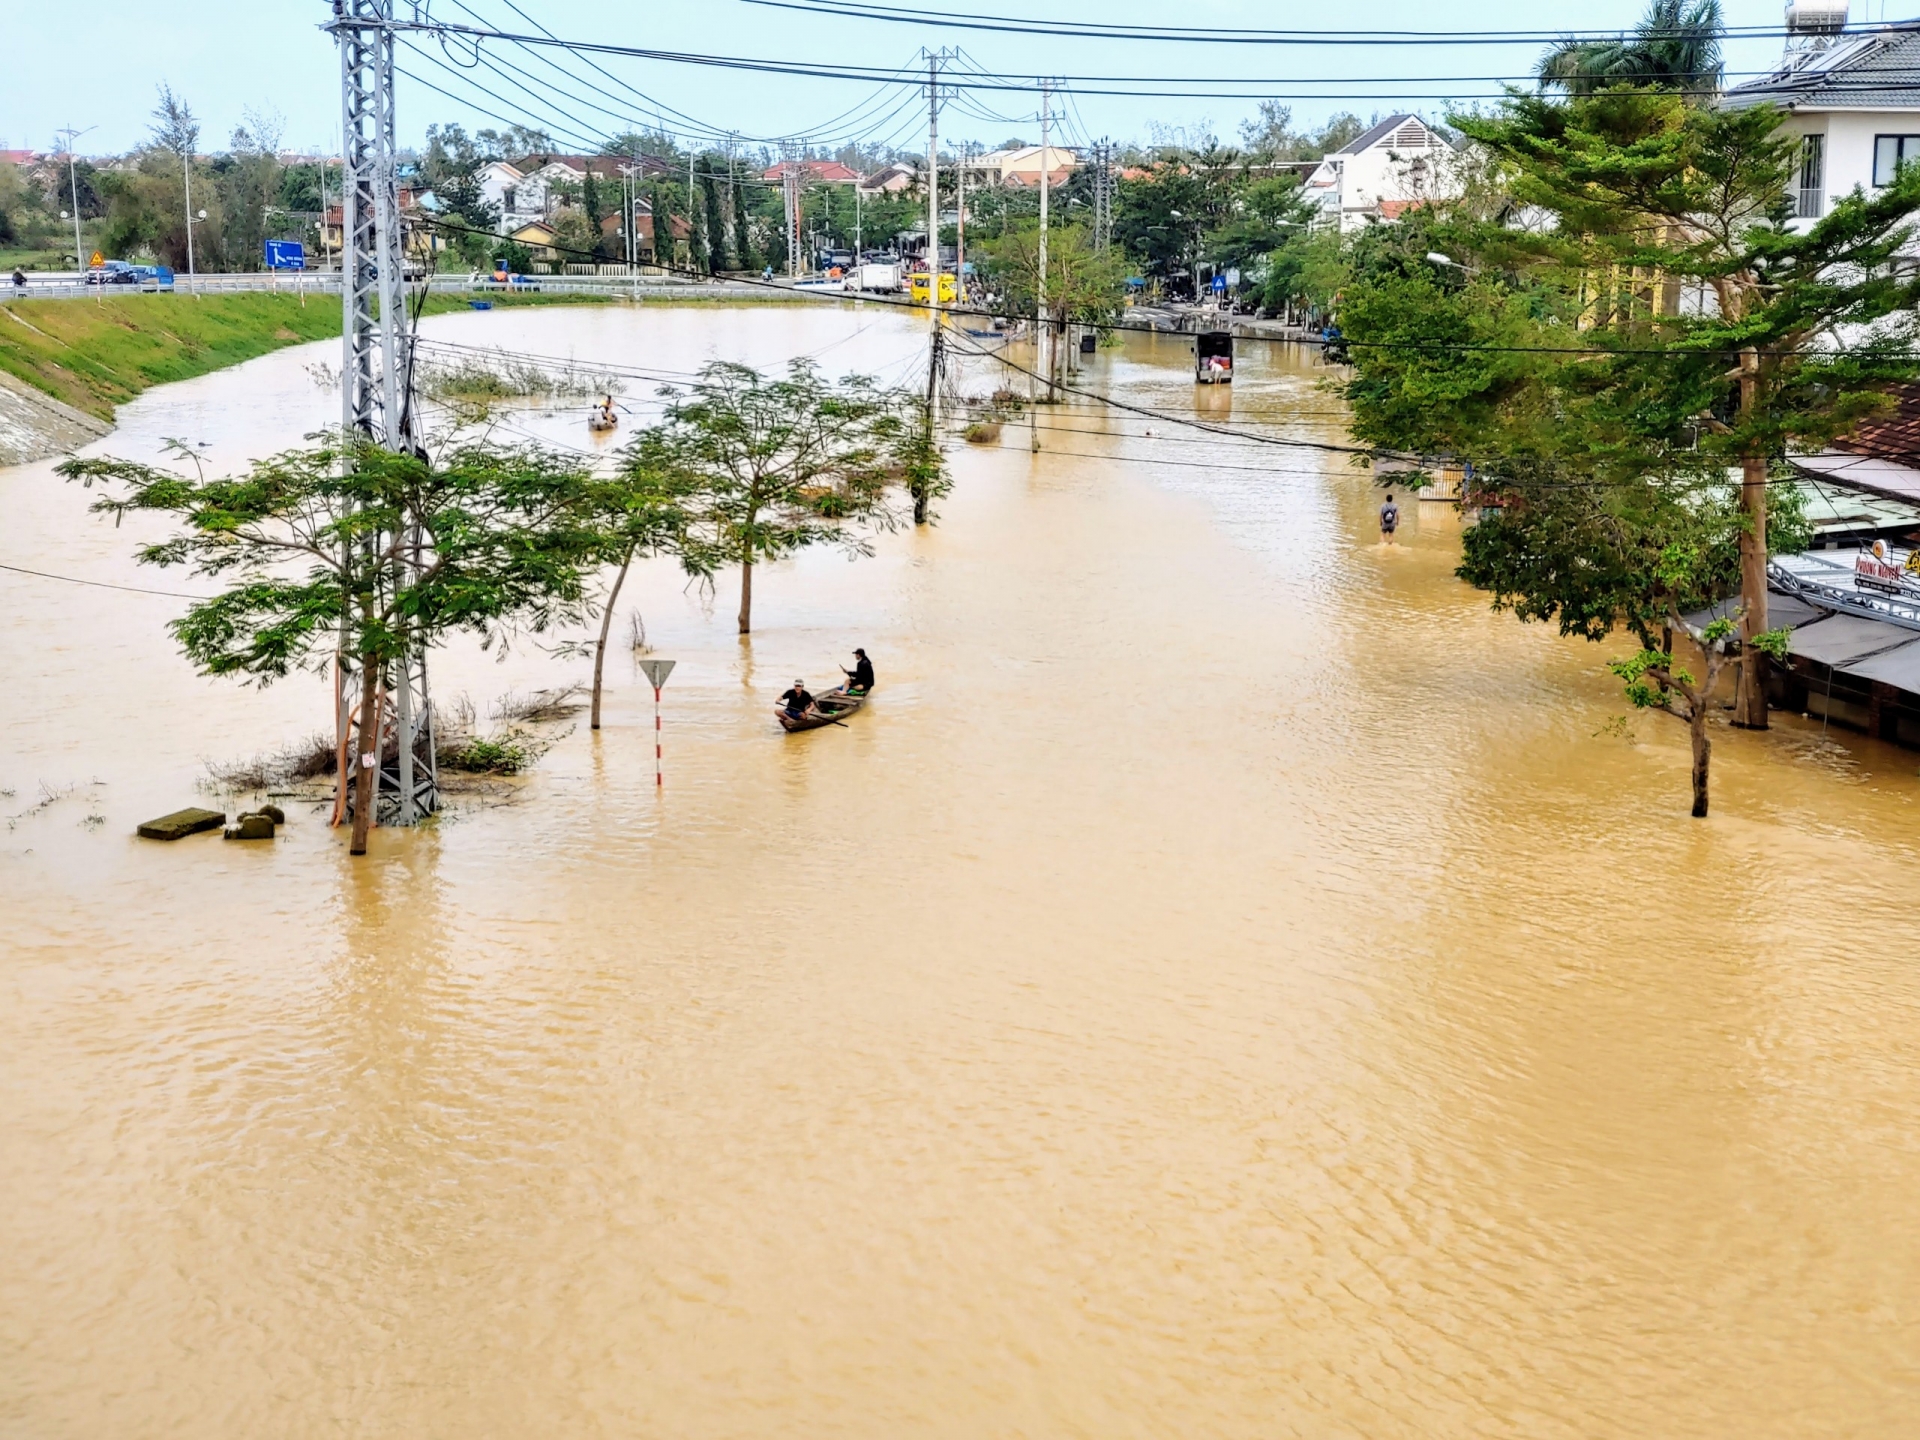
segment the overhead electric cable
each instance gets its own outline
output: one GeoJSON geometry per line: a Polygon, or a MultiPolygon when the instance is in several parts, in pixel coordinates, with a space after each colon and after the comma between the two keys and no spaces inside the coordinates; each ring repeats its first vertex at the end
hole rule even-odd
{"type": "MultiPolygon", "coordinates": [[[[1259,45],[1475,45],[1502,43],[1538,45],[1637,38],[1691,38],[1692,32],[1620,28],[1582,31],[1516,30],[1348,30],[1130,25],[1014,17],[981,13],[926,10],[869,3],[864,0],[742,0],[752,5],[832,17],[929,26],[1106,40],[1139,40],[1160,43],[1259,45]]],[[[1725,27],[1721,34],[1728,39],[1781,37],[1791,33],[1779,25],[1725,27]]]]}

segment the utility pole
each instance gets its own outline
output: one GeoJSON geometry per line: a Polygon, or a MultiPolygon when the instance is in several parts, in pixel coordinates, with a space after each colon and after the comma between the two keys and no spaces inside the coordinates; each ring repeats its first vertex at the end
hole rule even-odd
{"type": "MultiPolygon", "coordinates": [[[[939,65],[949,52],[927,50],[929,117],[927,159],[928,217],[927,249],[930,331],[927,406],[928,441],[937,453],[940,431],[939,408],[943,358],[943,339],[940,287],[941,271],[939,251],[938,158],[939,65]]],[[[914,495],[915,524],[927,523],[930,500],[924,485],[914,495]]],[[[956,262],[956,288],[959,273],[956,262]]]]}
{"type": "Polygon", "coordinates": [[[960,159],[956,163],[957,215],[956,248],[956,304],[963,312],[966,308],[964,248],[964,235],[966,212],[965,184],[967,164],[971,151],[971,142],[963,143],[960,159]]]}
{"type": "Polygon", "coordinates": [[[1046,362],[1042,369],[1046,379],[1048,403],[1057,401],[1054,372],[1056,346],[1047,313],[1048,245],[1050,178],[1050,82],[1042,81],[1040,173],[1040,225],[1038,241],[1038,301],[1039,321],[1046,362]]]}
{"type": "MultiPolygon", "coordinates": [[[[928,219],[927,250],[930,326],[928,393],[928,410],[930,437],[936,444],[939,430],[939,374],[941,358],[941,317],[939,244],[938,167],[937,159],[939,94],[938,71],[944,51],[927,51],[928,75],[929,122],[927,155],[928,219]]],[[[926,504],[924,495],[916,496],[916,523],[924,523],[926,504]]]]}
{"type": "Polygon", "coordinates": [[[194,252],[194,214],[191,200],[190,171],[192,146],[190,144],[183,155],[183,177],[185,194],[186,232],[189,267],[189,289],[194,288],[193,283],[196,274],[194,252]]]}
{"type": "MultiPolygon", "coordinates": [[[[393,0],[334,0],[334,19],[329,26],[341,54],[343,193],[342,295],[343,299],[342,425],[393,451],[422,453],[415,415],[406,401],[411,378],[411,342],[404,325],[404,275],[398,197],[393,51],[393,0]]],[[[365,832],[378,813],[383,780],[395,788],[393,815],[399,825],[411,825],[438,807],[437,768],[424,653],[405,645],[388,675],[374,677],[373,715],[361,713],[359,744],[346,750],[353,689],[348,677],[360,661],[345,643],[344,627],[336,671],[338,736],[343,750],[371,772],[367,814],[355,813],[355,852],[363,853],[365,832]],[[390,693],[397,755],[390,777],[384,762],[384,723],[390,693]]],[[[421,537],[409,536],[396,573],[380,578],[383,585],[403,585],[418,562],[421,537]]],[[[334,822],[344,819],[351,787],[343,769],[334,822]]]]}
{"type": "Polygon", "coordinates": [[[87,268],[85,255],[82,249],[80,209],[77,198],[77,183],[75,145],[79,137],[98,127],[93,126],[83,130],[76,130],[70,126],[57,133],[64,134],[67,138],[70,178],[70,190],[74,228],[76,266],[84,272],[87,268]]]}

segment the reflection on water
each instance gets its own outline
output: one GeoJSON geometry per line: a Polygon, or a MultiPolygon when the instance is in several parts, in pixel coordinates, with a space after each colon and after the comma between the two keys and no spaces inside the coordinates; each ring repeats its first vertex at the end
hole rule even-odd
{"type": "MultiPolygon", "coordinates": [[[[0,1236],[6,1432],[37,1436],[995,1435],[1786,1436],[1905,1434],[1920,1398],[1916,985],[1905,947],[1916,787],[1911,756],[1796,726],[1717,743],[1715,819],[1688,821],[1683,737],[1644,716],[1623,739],[1601,651],[1516,625],[1452,580],[1458,518],[1411,504],[1395,547],[1376,545],[1376,491],[1343,461],[1068,405],[994,449],[957,448],[958,485],[937,528],[885,537],[869,561],[819,553],[762,576],[751,643],[734,638],[732,578],[709,598],[662,568],[628,583],[658,653],[681,661],[665,693],[667,788],[653,789],[651,694],[623,664],[603,732],[566,738],[511,804],[463,809],[416,833],[379,832],[366,864],[303,812],[272,847],[132,841],[136,820],[191,800],[200,763],[273,747],[324,723],[322,680],[252,691],[194,678],[163,634],[178,601],[4,575],[6,1004],[0,1026],[0,1236]],[[882,688],[850,726],[783,738],[768,708],[792,675],[827,678],[857,643],[876,657],[882,688]]],[[[904,378],[924,333],[872,311],[501,312],[427,324],[540,351],[687,371],[711,353],[767,362],[797,352],[904,378]]],[[[1134,404],[1323,440],[1341,432],[1313,365],[1245,345],[1234,385],[1195,390],[1184,338],[1137,337],[1087,370],[1134,404]]],[[[170,433],[206,441],[221,465],[325,423],[333,406],[301,368],[319,351],[288,353],[143,398],[105,449],[148,454],[170,433]]],[[[162,590],[192,585],[128,563],[141,529],[110,530],[43,466],[4,472],[5,562],[162,590]]],[[[485,699],[583,669],[523,645],[500,664],[463,644],[439,659],[436,685],[485,699]]],[[[584,416],[559,405],[514,423],[585,446],[584,416]]]]}

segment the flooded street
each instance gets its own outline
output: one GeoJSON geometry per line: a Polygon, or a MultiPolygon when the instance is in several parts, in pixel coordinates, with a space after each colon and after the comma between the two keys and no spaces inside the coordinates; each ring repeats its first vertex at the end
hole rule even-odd
{"type": "MultiPolygon", "coordinates": [[[[163,629],[184,601],[0,572],[1,787],[0,1435],[8,1437],[1086,1437],[1895,1437],[1920,1414],[1920,967],[1911,940],[1920,791],[1914,754],[1788,718],[1766,736],[1716,731],[1713,819],[1690,821],[1682,725],[1625,710],[1600,648],[1523,626],[1453,579],[1461,520],[1446,506],[1409,504],[1398,545],[1377,544],[1378,490],[1340,454],[1263,446],[1076,403],[986,449],[954,444],[955,486],[936,527],[881,536],[869,560],[818,551],[759,573],[751,643],[733,635],[736,575],[707,598],[662,563],[628,581],[656,654],[680,662],[665,692],[665,793],[652,785],[652,699],[621,647],[600,735],[578,726],[507,803],[462,805],[420,832],[377,831],[365,862],[303,806],[273,845],[137,842],[136,822],[203,798],[204,765],[275,749],[327,725],[327,683],[305,674],[260,691],[196,677],[163,629]],[[769,710],[794,675],[829,684],[859,644],[879,667],[876,699],[846,727],[783,737],[769,710]]],[[[796,352],[906,382],[924,353],[924,328],[876,307],[499,311],[427,321],[432,337],[684,373],[712,354],[768,365],[796,352]]],[[[338,418],[306,368],[338,348],[302,347],[142,397],[95,452],[148,457],[177,435],[231,466],[338,418]]],[[[1231,394],[1195,395],[1184,339],[1140,336],[1093,359],[1089,383],[1133,404],[1330,442],[1345,432],[1308,359],[1250,344],[1231,394]]],[[[86,516],[87,495],[39,465],[0,471],[0,562],[118,585],[192,593],[207,583],[131,562],[144,530],[86,516]]],[[[587,678],[528,638],[500,662],[464,640],[435,658],[442,702],[587,678]]],[[[525,431],[585,446],[578,409],[516,420],[525,431]]]]}

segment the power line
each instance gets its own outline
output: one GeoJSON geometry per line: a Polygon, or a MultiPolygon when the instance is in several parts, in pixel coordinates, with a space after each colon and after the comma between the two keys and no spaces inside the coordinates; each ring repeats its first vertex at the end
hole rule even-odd
{"type": "Polygon", "coordinates": [[[204,601],[217,597],[130,586],[85,579],[0,563],[0,570],[84,586],[140,594],[204,601]]]}
{"type": "MultiPolygon", "coordinates": [[[[1055,77],[1057,83],[1082,95],[1139,98],[1350,100],[1457,100],[1506,98],[1506,92],[1406,91],[1403,76],[1353,82],[1340,77],[1287,79],[1230,77],[1215,81],[1189,76],[1162,77],[1082,75],[1055,77]],[[1316,89],[1293,92],[1282,87],[1357,83],[1395,86],[1391,92],[1340,92],[1316,89]],[[1219,85],[1256,85],[1258,90],[1224,90],[1219,85]]],[[[883,67],[779,60],[709,53],[672,51],[599,42],[572,41],[460,25],[395,23],[395,31],[427,31],[534,46],[555,46],[580,54],[604,54],[697,66],[804,77],[872,82],[893,80],[897,73],[883,67]]],[[[1050,77],[1010,74],[951,80],[951,86],[976,90],[1028,92],[1050,77]]],[[[1863,94],[1885,92],[1886,84],[1861,82],[1851,87],[1863,94]]],[[[1671,93],[1718,94],[1715,87],[1676,87],[1671,93]]],[[[1835,82],[1828,89],[1848,89],[1846,82],[1835,82]]]]}
{"type": "MultiPolygon", "coordinates": [[[[1553,44],[1633,38],[1689,38],[1691,32],[1623,29],[1576,31],[1516,30],[1331,30],[1174,27],[1021,18],[980,13],[913,9],[851,0],[742,0],[749,5],[837,17],[928,26],[1091,39],[1140,40],[1161,43],[1256,45],[1408,45],[1553,44]]],[[[1776,26],[1723,27],[1720,34],[1726,39],[1782,37],[1792,32],[1776,26]]]]}

